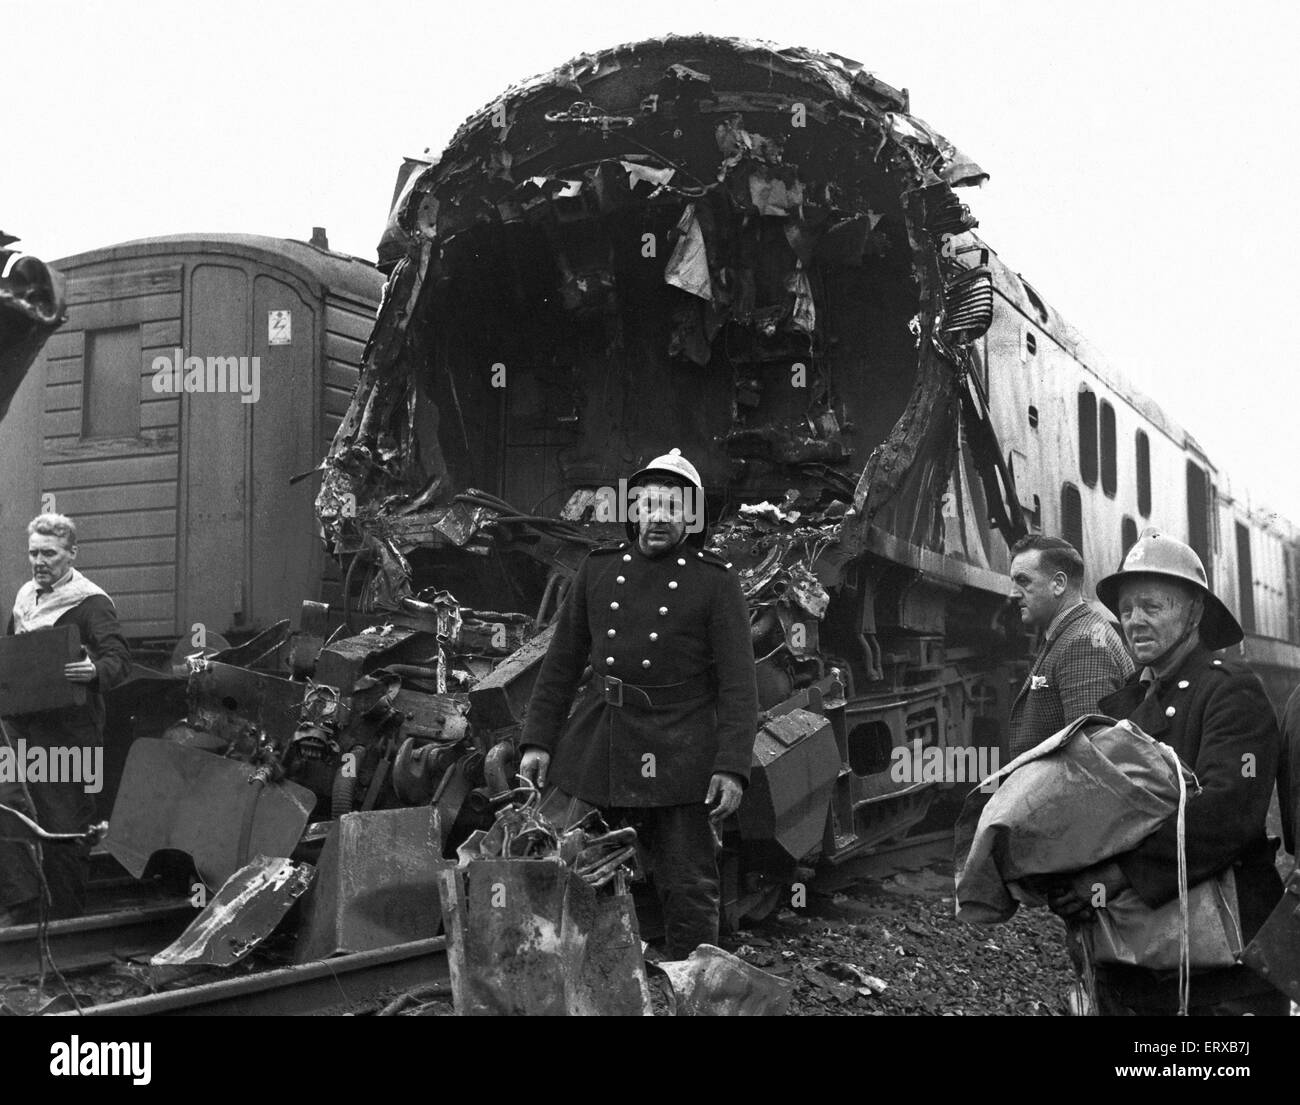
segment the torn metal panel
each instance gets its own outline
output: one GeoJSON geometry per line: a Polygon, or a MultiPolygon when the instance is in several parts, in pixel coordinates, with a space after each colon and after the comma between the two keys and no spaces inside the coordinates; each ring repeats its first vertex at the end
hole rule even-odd
{"type": "Polygon", "coordinates": [[[331,825],[317,865],[316,879],[303,905],[303,917],[295,950],[295,961],[301,963],[341,953],[371,950],[437,935],[442,922],[435,874],[442,861],[441,831],[436,810],[426,804],[409,808],[345,814],[331,825]]]}
{"type": "Polygon", "coordinates": [[[137,878],[142,876],[152,856],[163,850],[177,850],[191,857],[198,875],[209,888],[218,888],[255,855],[290,855],[305,828],[316,798],[308,789],[290,781],[269,784],[255,766],[168,741],[140,737],[131,746],[105,840],[106,850],[137,878]]]}
{"type": "Polygon", "coordinates": [[[640,1016],[651,1013],[639,932],[630,894],[620,885],[611,893],[588,886],[558,856],[523,859],[475,859],[463,868],[443,867],[439,874],[448,939],[448,956],[454,1001],[458,1015],[640,1016]]]}
{"type": "Polygon", "coordinates": [[[229,966],[239,961],[272,932],[311,883],[314,871],[310,864],[295,864],[285,857],[258,856],[255,860],[234,873],[178,939],[150,959],[151,966],[168,967],[202,965],[229,966]]]}

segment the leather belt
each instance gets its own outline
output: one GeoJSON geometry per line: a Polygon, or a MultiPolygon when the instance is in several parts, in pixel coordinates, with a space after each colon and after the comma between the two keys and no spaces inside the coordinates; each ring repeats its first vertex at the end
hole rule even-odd
{"type": "Polygon", "coordinates": [[[656,686],[647,686],[627,683],[613,676],[596,675],[594,680],[606,703],[613,706],[622,707],[625,703],[654,707],[673,705],[703,697],[713,689],[712,673],[706,672],[680,683],[656,686]]]}

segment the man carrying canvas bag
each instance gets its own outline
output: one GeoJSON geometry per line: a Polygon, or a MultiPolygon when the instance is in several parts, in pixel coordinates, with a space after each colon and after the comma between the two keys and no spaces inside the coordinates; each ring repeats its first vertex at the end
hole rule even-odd
{"type": "MultiPolygon", "coordinates": [[[[1189,545],[1149,529],[1127,555],[1120,570],[1098,583],[1097,597],[1117,615],[1140,669],[1124,688],[1102,700],[1098,708],[1113,717],[1131,720],[1149,735],[1170,746],[1199,779],[1200,789],[1186,797],[1184,825],[1187,887],[1232,875],[1243,941],[1249,941],[1281,897],[1282,889],[1264,827],[1281,747],[1276,721],[1262,684],[1245,663],[1213,654],[1244,639],[1236,619],[1209,589],[1201,560],[1189,545]]],[[[1177,900],[1179,891],[1178,818],[1175,814],[1132,850],[1060,882],[1048,898],[1052,908],[1069,921],[1090,918],[1094,905],[1113,901],[1122,912],[1121,892],[1130,889],[1153,911],[1177,900]]],[[[1287,997],[1242,965],[1194,971],[1190,984],[1189,1012],[1193,1015],[1287,1015],[1287,997]]],[[[1105,962],[1097,967],[1098,1012],[1111,1015],[1170,1015],[1179,1011],[1179,972],[1105,962]]]]}

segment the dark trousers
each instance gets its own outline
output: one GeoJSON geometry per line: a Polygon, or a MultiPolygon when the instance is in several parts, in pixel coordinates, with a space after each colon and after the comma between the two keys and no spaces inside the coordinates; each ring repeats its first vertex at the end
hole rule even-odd
{"type": "MultiPolygon", "coordinates": [[[[1163,999],[1154,996],[1145,1001],[1107,985],[1104,970],[1098,970],[1096,987],[1098,1014],[1104,1016],[1175,1016],[1178,1010],[1177,999],[1163,999]]],[[[1276,989],[1212,1003],[1189,1005],[1188,1016],[1202,1016],[1219,1017],[1252,1015],[1257,1016],[1288,1016],[1290,1008],[1290,999],[1276,989]]],[[[1195,999],[1195,979],[1191,997],[1195,999]]]]}
{"type": "MultiPolygon", "coordinates": [[[[0,803],[23,811],[49,833],[84,832],[96,818],[95,801],[82,782],[62,781],[58,782],[28,782],[25,789],[32,799],[29,806],[18,783],[0,783],[0,803]]],[[[87,844],[47,843],[41,845],[42,867],[50,895],[50,919],[78,917],[83,913],[90,868],[90,849],[87,844]]],[[[0,839],[0,910],[11,909],[17,921],[36,921],[41,889],[33,845],[0,839]]],[[[87,719],[58,713],[4,719],[11,745],[17,750],[19,740],[25,740],[27,747],[96,746],[103,742],[99,730],[87,719]]]]}
{"type": "Polygon", "coordinates": [[[675,806],[613,809],[604,812],[611,827],[630,825],[637,830],[638,839],[647,856],[664,917],[666,953],[671,960],[684,959],[701,943],[718,944],[721,894],[714,838],[708,822],[708,810],[703,802],[675,806]]]}

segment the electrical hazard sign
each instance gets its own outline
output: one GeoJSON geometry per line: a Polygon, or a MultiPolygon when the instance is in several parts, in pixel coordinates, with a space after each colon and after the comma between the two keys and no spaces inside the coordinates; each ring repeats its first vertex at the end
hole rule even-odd
{"type": "Polygon", "coordinates": [[[268,341],[270,345],[287,345],[292,343],[292,325],[291,310],[270,310],[268,314],[268,341]]]}

